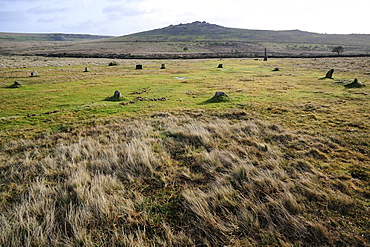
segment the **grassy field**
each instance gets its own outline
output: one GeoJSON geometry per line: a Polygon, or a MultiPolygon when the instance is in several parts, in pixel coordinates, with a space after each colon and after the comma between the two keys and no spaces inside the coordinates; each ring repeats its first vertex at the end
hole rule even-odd
{"type": "Polygon", "coordinates": [[[0,246],[366,246],[370,244],[370,155],[370,58],[272,59],[266,62],[249,59],[159,60],[79,59],[3,56],[0,60],[0,212],[0,246]],[[225,101],[213,103],[209,101],[218,90],[230,96],[225,101]],[[357,88],[345,88],[356,77],[367,87],[357,88]],[[118,89],[122,96],[120,101],[106,101],[118,89]],[[327,71],[335,68],[333,79],[323,79],[327,71]],[[143,64],[143,70],[135,70],[135,64],[143,64]],[[17,80],[22,87],[9,88],[17,80]],[[36,78],[30,76],[35,69],[40,73],[36,78]],[[112,61],[118,62],[118,66],[107,66],[112,61]],[[166,69],[160,69],[161,64],[166,64],[166,69]]]}

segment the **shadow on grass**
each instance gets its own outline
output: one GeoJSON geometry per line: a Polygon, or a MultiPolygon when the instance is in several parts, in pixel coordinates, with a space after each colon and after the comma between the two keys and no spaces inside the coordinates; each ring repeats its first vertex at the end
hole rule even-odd
{"type": "Polygon", "coordinates": [[[215,96],[210,99],[207,100],[198,104],[199,105],[203,105],[216,103],[220,103],[227,102],[231,101],[231,98],[225,94],[226,95],[219,96],[215,96]]]}
{"type": "Polygon", "coordinates": [[[116,102],[123,101],[126,99],[123,97],[117,97],[111,96],[106,98],[102,101],[111,101],[116,102]]]}
{"type": "Polygon", "coordinates": [[[10,89],[16,88],[20,88],[22,85],[17,81],[15,81],[12,85],[6,86],[2,88],[12,88],[10,89]]]}
{"type": "Polygon", "coordinates": [[[334,78],[323,77],[318,79],[319,80],[323,80],[327,79],[334,80],[334,78]]]}

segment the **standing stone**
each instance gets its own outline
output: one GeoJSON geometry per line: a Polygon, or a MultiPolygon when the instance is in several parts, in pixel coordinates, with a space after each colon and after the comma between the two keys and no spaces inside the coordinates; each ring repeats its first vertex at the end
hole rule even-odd
{"type": "Polygon", "coordinates": [[[223,64],[219,64],[217,68],[223,68],[223,64]]]}
{"type": "Polygon", "coordinates": [[[121,96],[121,95],[120,91],[116,90],[114,93],[113,98],[115,100],[119,100],[121,96]]]}
{"type": "Polygon", "coordinates": [[[221,91],[217,91],[219,92],[216,92],[214,96],[206,101],[204,102],[207,103],[215,103],[226,102],[230,100],[229,96],[225,93],[221,91]]]}
{"type": "Polygon", "coordinates": [[[226,93],[219,91],[217,91],[213,97],[214,98],[220,97],[224,96],[229,97],[226,93]]]}
{"type": "Polygon", "coordinates": [[[365,86],[364,83],[363,85],[361,81],[360,83],[356,77],[353,82],[344,86],[347,88],[360,88],[365,86]]]}
{"type": "Polygon", "coordinates": [[[262,61],[267,61],[268,59],[267,52],[267,48],[265,48],[264,60],[262,61]]]}
{"type": "Polygon", "coordinates": [[[15,81],[11,86],[10,84],[9,88],[17,88],[21,87],[21,83],[20,83],[17,81],[15,81]]]}
{"type": "Polygon", "coordinates": [[[326,74],[325,78],[334,79],[332,78],[334,71],[334,69],[330,69],[332,70],[329,70],[326,74]]]}
{"type": "Polygon", "coordinates": [[[142,65],[141,64],[137,64],[139,65],[136,65],[136,69],[142,69],[142,65]]]}
{"type": "Polygon", "coordinates": [[[35,77],[40,75],[39,74],[38,71],[34,71],[32,72],[31,73],[31,77],[35,77]]]}
{"type": "Polygon", "coordinates": [[[118,66],[118,63],[115,61],[110,62],[108,65],[111,66],[118,66]]]}
{"type": "Polygon", "coordinates": [[[84,73],[85,72],[89,72],[90,71],[88,67],[85,67],[84,73]]]}
{"type": "Polygon", "coordinates": [[[162,64],[160,69],[165,69],[165,67],[166,69],[165,64],[162,64]]]}

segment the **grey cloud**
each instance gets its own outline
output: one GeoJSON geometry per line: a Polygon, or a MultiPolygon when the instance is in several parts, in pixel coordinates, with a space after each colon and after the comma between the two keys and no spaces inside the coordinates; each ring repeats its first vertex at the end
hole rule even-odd
{"type": "Polygon", "coordinates": [[[28,10],[28,12],[32,14],[46,14],[61,13],[66,12],[70,9],[66,8],[51,8],[39,7],[35,7],[28,10]]]}
{"type": "Polygon", "coordinates": [[[117,20],[122,19],[125,17],[136,16],[142,14],[143,14],[143,12],[136,9],[135,8],[123,5],[112,5],[105,7],[101,12],[107,15],[109,20],[117,20]]]}
{"type": "Polygon", "coordinates": [[[49,23],[56,22],[54,21],[61,19],[59,18],[40,18],[36,20],[38,21],[36,22],[41,23],[49,23]]]}

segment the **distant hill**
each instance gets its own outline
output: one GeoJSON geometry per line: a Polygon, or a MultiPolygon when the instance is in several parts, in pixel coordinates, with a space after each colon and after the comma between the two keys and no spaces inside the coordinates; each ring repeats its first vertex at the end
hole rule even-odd
{"type": "Polygon", "coordinates": [[[365,56],[370,54],[370,34],[350,34],[346,35],[336,34],[323,34],[294,30],[279,31],[261,30],[255,30],[223,27],[219,25],[196,21],[192,23],[173,25],[158,29],[117,37],[69,34],[30,34],[8,35],[0,32],[0,54],[17,54],[57,56],[128,58],[194,58],[217,57],[259,57],[263,56],[264,49],[267,48],[269,56],[284,57],[304,57],[333,56],[338,55],[332,51],[334,47],[340,46],[344,47],[342,55],[347,56],[365,56]],[[22,41],[22,47],[17,47],[17,44],[7,45],[6,41],[22,41]],[[26,46],[27,42],[39,41],[44,40],[45,42],[26,46]]]}
{"type": "Polygon", "coordinates": [[[39,33],[35,34],[29,33],[10,33],[0,32],[0,42],[9,41],[27,42],[28,41],[74,41],[89,40],[93,40],[105,38],[112,38],[112,36],[93,35],[85,34],[73,34],[55,33],[43,34],[39,33]]]}
{"type": "Polygon", "coordinates": [[[205,22],[196,21],[192,23],[187,24],[171,25],[164,28],[123,36],[114,39],[118,41],[232,41],[255,42],[293,43],[309,43],[316,44],[339,45],[370,45],[370,35],[366,34],[351,34],[347,35],[335,34],[323,34],[308,32],[297,30],[278,31],[264,30],[255,30],[247,29],[229,28],[205,22]]]}

